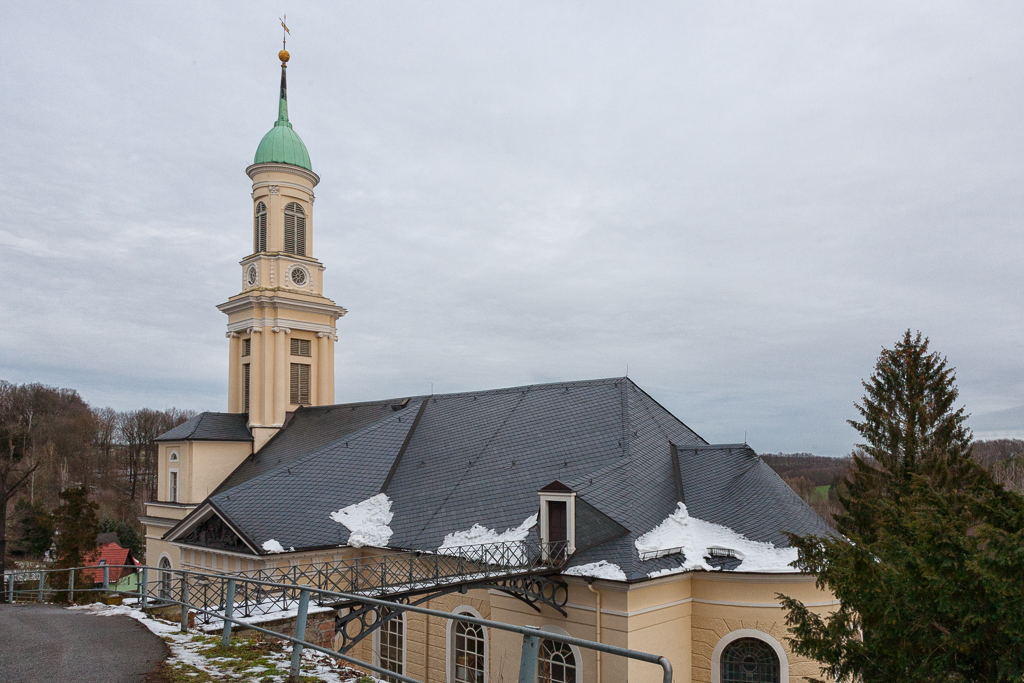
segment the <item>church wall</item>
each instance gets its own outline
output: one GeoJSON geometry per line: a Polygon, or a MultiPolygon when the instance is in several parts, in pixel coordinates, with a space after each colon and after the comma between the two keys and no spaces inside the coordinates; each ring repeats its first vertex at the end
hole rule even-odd
{"type": "Polygon", "coordinates": [[[195,441],[190,443],[189,477],[187,491],[188,498],[182,501],[198,504],[207,498],[227,477],[234,470],[251,454],[253,447],[252,442],[227,442],[195,441]]]}

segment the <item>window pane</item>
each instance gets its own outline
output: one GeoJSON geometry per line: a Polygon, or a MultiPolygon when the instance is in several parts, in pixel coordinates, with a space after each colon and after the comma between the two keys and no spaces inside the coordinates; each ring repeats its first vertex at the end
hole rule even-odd
{"type": "Polygon", "coordinates": [[[548,640],[542,640],[538,657],[538,683],[576,683],[576,664],[574,654],[568,645],[548,640]]]}
{"type": "Polygon", "coordinates": [[[483,627],[476,625],[457,622],[454,628],[455,642],[453,650],[454,666],[454,683],[483,683],[486,667],[483,627]]]}
{"type": "Polygon", "coordinates": [[[780,683],[780,663],[775,651],[768,643],[756,638],[741,638],[727,645],[721,656],[721,683],[780,683]]]}

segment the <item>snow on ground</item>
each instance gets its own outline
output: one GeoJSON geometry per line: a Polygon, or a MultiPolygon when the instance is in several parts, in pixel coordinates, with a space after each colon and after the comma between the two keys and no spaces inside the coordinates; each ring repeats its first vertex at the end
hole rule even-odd
{"type": "Polygon", "coordinates": [[[776,548],[774,544],[754,541],[727,527],[709,522],[690,516],[684,503],[680,502],[677,509],[656,528],[636,539],[635,544],[638,552],[642,553],[681,548],[685,556],[685,565],[650,573],[650,578],[697,569],[714,570],[706,561],[712,547],[730,550],[742,562],[734,571],[775,573],[799,571],[790,565],[798,556],[796,548],[776,548]]]}
{"type": "Polygon", "coordinates": [[[381,548],[386,548],[393,533],[389,526],[393,516],[391,509],[391,501],[386,494],[382,493],[361,502],[348,506],[330,514],[332,520],[341,524],[350,530],[351,534],[348,540],[348,546],[359,547],[367,546],[381,548]]]}
{"type": "Polygon", "coordinates": [[[572,567],[563,572],[564,575],[570,575],[622,581],[626,581],[627,578],[625,574],[617,564],[607,562],[606,559],[591,563],[572,567]]]}
{"type": "Polygon", "coordinates": [[[525,563],[527,554],[523,543],[531,530],[537,524],[538,514],[526,518],[518,527],[506,529],[503,533],[476,523],[468,530],[454,532],[446,535],[442,544],[438,549],[438,554],[459,555],[475,560],[499,563],[505,563],[518,560],[525,563]],[[518,544],[510,547],[497,544],[518,544]]]}
{"type": "MultiPolygon", "coordinates": [[[[283,683],[287,682],[291,651],[290,646],[279,652],[268,652],[266,658],[281,674],[273,675],[267,666],[253,666],[242,672],[226,669],[222,664],[233,661],[223,657],[207,657],[204,651],[219,643],[219,639],[208,636],[198,636],[193,632],[181,633],[177,624],[154,617],[127,605],[111,606],[99,603],[67,608],[101,616],[127,616],[138,621],[152,632],[167,642],[170,653],[167,660],[168,665],[184,664],[200,670],[212,677],[216,681],[223,681],[283,683]]],[[[315,676],[327,683],[354,683],[358,672],[348,669],[338,670],[329,655],[304,648],[303,655],[302,674],[315,676]]]]}
{"type": "MultiPolygon", "coordinates": [[[[273,539],[269,539],[262,544],[262,548],[269,553],[282,553],[286,551],[281,544],[277,540],[273,539]]],[[[294,551],[294,548],[290,549],[294,551]]]]}

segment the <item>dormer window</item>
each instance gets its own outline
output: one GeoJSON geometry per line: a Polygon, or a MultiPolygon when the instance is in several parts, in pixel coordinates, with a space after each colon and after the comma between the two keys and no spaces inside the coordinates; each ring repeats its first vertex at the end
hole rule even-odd
{"type": "Polygon", "coordinates": [[[255,210],[254,223],[254,253],[265,252],[267,249],[267,211],[266,206],[262,201],[257,203],[255,210]]]}
{"type": "Polygon", "coordinates": [[[284,216],[285,220],[284,235],[284,252],[300,256],[306,256],[306,220],[302,206],[294,201],[286,205],[284,216]]]}
{"type": "Polygon", "coordinates": [[[555,481],[539,491],[541,507],[540,513],[541,539],[544,546],[545,555],[549,560],[559,563],[575,552],[575,492],[560,482],[555,481]]]}

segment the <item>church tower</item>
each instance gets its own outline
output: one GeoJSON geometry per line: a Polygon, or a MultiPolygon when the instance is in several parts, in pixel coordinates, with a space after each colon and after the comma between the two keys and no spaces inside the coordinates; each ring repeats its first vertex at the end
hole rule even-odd
{"type": "Polygon", "coordinates": [[[284,49],[278,54],[282,64],[278,119],[259,144],[254,161],[245,171],[252,181],[253,223],[252,253],[241,260],[242,292],[217,307],[228,316],[229,360],[229,413],[246,413],[257,451],[285,422],[286,414],[301,406],[334,404],[334,344],[337,339],[335,321],[347,312],[322,294],[323,266],[313,255],[313,190],[320,178],[313,172],[306,147],[288,120],[286,74],[289,53],[284,49]]]}

